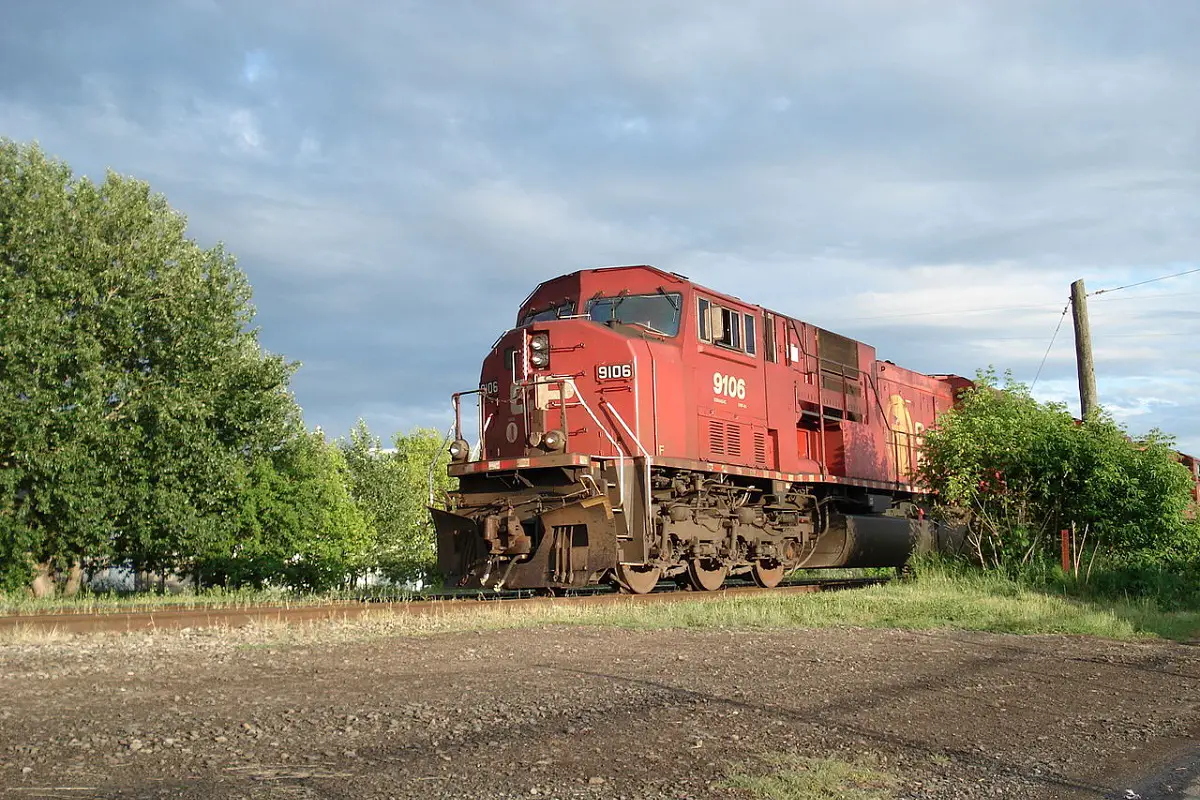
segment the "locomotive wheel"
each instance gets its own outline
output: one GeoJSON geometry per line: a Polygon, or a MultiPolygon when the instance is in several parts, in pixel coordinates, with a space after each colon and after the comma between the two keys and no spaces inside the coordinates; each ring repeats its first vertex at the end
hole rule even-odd
{"type": "Polygon", "coordinates": [[[776,587],[782,579],[785,571],[784,565],[778,561],[762,559],[754,562],[752,569],[752,577],[757,586],[768,589],[776,587]]]}
{"type": "Polygon", "coordinates": [[[728,567],[722,562],[704,559],[693,559],[688,562],[687,573],[690,585],[697,591],[715,591],[721,588],[728,573],[728,567]]]}
{"type": "Polygon", "coordinates": [[[657,585],[661,577],[662,571],[660,567],[625,564],[618,564],[616,573],[618,583],[623,591],[633,594],[645,594],[651,592],[657,585]]]}

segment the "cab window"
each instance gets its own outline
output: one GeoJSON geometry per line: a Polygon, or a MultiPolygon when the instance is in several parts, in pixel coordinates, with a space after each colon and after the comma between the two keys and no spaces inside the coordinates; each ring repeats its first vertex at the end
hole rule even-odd
{"type": "Polygon", "coordinates": [[[532,311],[528,313],[521,319],[518,327],[522,327],[531,323],[564,318],[572,315],[574,311],[574,301],[566,301],[538,311],[532,311]]]}
{"type": "Polygon", "coordinates": [[[594,299],[588,304],[588,314],[591,320],[602,323],[614,322],[644,327],[654,332],[671,337],[678,335],[681,316],[681,294],[659,292],[654,294],[640,295],[621,295],[614,297],[602,297],[594,299]]]}

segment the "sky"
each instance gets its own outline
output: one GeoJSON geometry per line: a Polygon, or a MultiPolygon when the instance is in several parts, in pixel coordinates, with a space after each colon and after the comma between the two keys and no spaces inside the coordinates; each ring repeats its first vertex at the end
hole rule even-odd
{"type": "MultiPolygon", "coordinates": [[[[334,0],[9,1],[0,12],[0,136],[32,142],[94,179],[109,169],[145,180],[188,217],[190,235],[206,247],[222,241],[252,282],[263,346],[302,364],[292,384],[308,423],[338,437],[362,417],[379,436],[451,422],[449,393],[475,386],[482,358],[535,284],[557,275],[604,265],[647,263],[874,345],[881,357],[923,372],[972,374],[990,365],[1034,387],[1035,396],[1078,406],[1071,321],[1062,317],[1073,279],[1094,292],[1200,268],[1200,4],[1161,0],[999,0],[968,3],[878,0],[572,0],[334,0]]],[[[1089,306],[1101,403],[1136,435],[1156,427],[1177,436],[1180,449],[1200,454],[1200,272],[1091,296],[1089,306]]]]}

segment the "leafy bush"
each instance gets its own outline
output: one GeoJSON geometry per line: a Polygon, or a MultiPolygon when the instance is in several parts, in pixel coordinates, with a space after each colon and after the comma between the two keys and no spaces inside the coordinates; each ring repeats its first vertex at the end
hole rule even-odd
{"type": "Polygon", "coordinates": [[[1191,478],[1170,450],[1171,438],[1155,430],[1143,437],[1131,437],[1105,413],[1096,413],[1080,423],[1061,404],[1035,402],[1026,387],[1010,379],[999,389],[994,372],[981,373],[975,387],[964,393],[958,406],[940,418],[936,427],[927,432],[922,452],[921,475],[936,494],[943,513],[967,516],[970,541],[979,564],[1016,571],[1041,561],[1057,559],[1059,529],[1073,530],[1077,559],[1085,576],[1097,564],[1179,565],[1195,558],[1198,548],[1196,523],[1189,519],[1191,478]]]}

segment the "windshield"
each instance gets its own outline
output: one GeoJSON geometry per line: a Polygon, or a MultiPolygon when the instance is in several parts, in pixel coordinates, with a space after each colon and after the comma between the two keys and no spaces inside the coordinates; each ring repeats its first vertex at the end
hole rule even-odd
{"type": "Polygon", "coordinates": [[[567,302],[547,308],[537,312],[530,312],[523,317],[520,322],[520,326],[528,325],[533,322],[538,322],[563,318],[572,315],[574,311],[574,301],[567,301],[567,302]]]}
{"type": "Polygon", "coordinates": [[[679,331],[680,322],[681,294],[656,293],[647,295],[627,295],[616,297],[594,299],[588,306],[589,317],[594,321],[603,323],[615,320],[623,324],[640,325],[668,336],[676,336],[679,331]]]}

